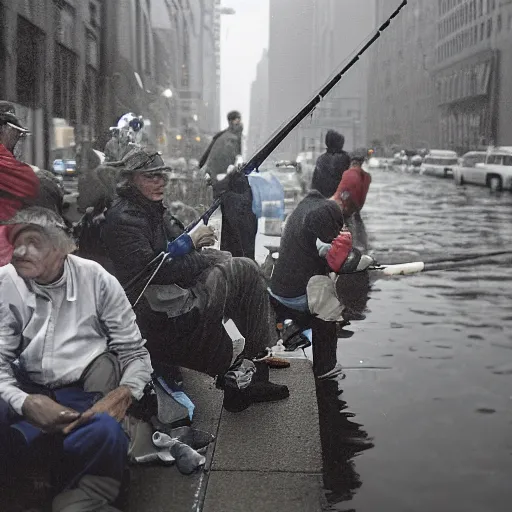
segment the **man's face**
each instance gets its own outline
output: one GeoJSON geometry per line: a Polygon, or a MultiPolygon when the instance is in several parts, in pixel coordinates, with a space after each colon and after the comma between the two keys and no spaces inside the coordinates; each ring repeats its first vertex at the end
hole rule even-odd
{"type": "Polygon", "coordinates": [[[142,194],[145,197],[151,201],[160,201],[164,199],[165,187],[168,180],[166,173],[162,172],[149,172],[147,173],[138,173],[133,177],[133,182],[136,187],[142,194]]]}
{"type": "Polygon", "coordinates": [[[6,124],[0,127],[0,141],[12,154],[14,151],[14,149],[21,137],[21,132],[18,130],[6,124]]]}
{"type": "Polygon", "coordinates": [[[241,119],[242,118],[236,118],[230,122],[230,126],[233,131],[237,133],[241,133],[243,130],[243,125],[241,119]]]}
{"type": "Polygon", "coordinates": [[[49,237],[44,233],[36,228],[29,227],[22,230],[15,238],[13,244],[14,250],[11,262],[19,275],[24,278],[44,282],[48,279],[52,278],[56,268],[63,257],[53,245],[49,237]]]}

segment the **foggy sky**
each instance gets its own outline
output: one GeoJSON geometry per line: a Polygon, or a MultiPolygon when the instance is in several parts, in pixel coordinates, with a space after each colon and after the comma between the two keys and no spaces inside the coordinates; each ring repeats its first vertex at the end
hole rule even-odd
{"type": "Polygon", "coordinates": [[[262,55],[263,49],[268,47],[269,19],[269,0],[223,0],[223,6],[236,9],[236,15],[222,16],[221,47],[221,125],[225,128],[227,112],[235,109],[241,111],[246,130],[249,124],[250,86],[256,75],[256,67],[262,55]]]}

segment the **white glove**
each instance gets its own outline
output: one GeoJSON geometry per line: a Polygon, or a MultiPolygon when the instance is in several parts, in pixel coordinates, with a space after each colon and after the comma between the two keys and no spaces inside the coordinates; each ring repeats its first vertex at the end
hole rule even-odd
{"type": "Polygon", "coordinates": [[[375,265],[375,259],[368,255],[362,255],[358,265],[356,269],[356,271],[362,271],[373,265],[375,265]]]}
{"type": "Polygon", "coordinates": [[[316,243],[317,250],[320,257],[326,257],[326,256],[328,252],[331,248],[331,244],[326,243],[317,238],[316,243]]]}

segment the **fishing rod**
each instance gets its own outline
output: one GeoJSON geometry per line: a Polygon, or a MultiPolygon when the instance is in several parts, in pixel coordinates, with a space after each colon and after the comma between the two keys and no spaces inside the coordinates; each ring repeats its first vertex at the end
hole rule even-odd
{"type": "Polygon", "coordinates": [[[496,256],[511,255],[512,261],[512,251],[499,251],[501,252],[490,253],[486,255],[474,255],[464,259],[460,258],[455,258],[448,260],[424,262],[420,261],[396,264],[382,265],[373,265],[367,268],[370,271],[376,271],[380,272],[385,276],[408,275],[431,271],[435,271],[448,270],[465,267],[474,267],[496,263],[496,256]]]}
{"type": "MultiPolygon", "coordinates": [[[[493,251],[486,253],[473,253],[459,254],[453,255],[449,257],[444,257],[427,261],[424,263],[429,265],[436,264],[441,264],[447,262],[459,262],[488,257],[486,258],[499,256],[512,255],[512,249],[507,250],[493,251]]],[[[389,264],[383,263],[384,266],[393,264],[389,264]]]]}
{"type": "MultiPolygon", "coordinates": [[[[408,0],[403,0],[397,8],[367,41],[351,60],[329,79],[306,105],[291,119],[280,127],[260,149],[245,163],[236,171],[247,176],[257,169],[301,121],[311,114],[328,93],[332,90],[350,69],[358,62],[360,58],[377,40],[389,26],[391,22],[407,5],[408,0]]],[[[221,204],[221,197],[218,197],[212,204],[200,217],[189,224],[185,229],[184,233],[189,233],[202,222],[206,225],[212,216],[221,204]]],[[[143,275],[148,273],[155,264],[161,259],[160,254],[144,267],[141,272],[131,280],[125,289],[132,288],[142,279],[143,275]]],[[[165,256],[157,267],[156,271],[152,273],[144,288],[145,291],[165,260],[165,256]]]]}

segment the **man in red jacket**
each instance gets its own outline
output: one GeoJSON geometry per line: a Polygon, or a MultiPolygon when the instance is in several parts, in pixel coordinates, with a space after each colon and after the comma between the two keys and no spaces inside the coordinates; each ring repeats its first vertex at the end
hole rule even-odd
{"type": "Polygon", "coordinates": [[[334,195],[331,199],[335,200],[342,209],[344,214],[347,218],[360,212],[364,205],[371,182],[371,175],[363,170],[362,166],[367,157],[361,154],[354,154],[351,158],[350,168],[345,171],[334,195]]]}
{"type": "MultiPolygon", "coordinates": [[[[32,168],[28,165],[17,160],[13,155],[14,149],[20,138],[29,133],[28,129],[24,128],[16,116],[14,105],[6,101],[0,101],[0,220],[5,220],[10,218],[23,206],[24,202],[37,197],[39,189],[39,180],[32,168]]],[[[12,248],[8,242],[2,231],[6,228],[2,226],[0,230],[0,266],[7,264],[10,260],[12,248]]]]}

